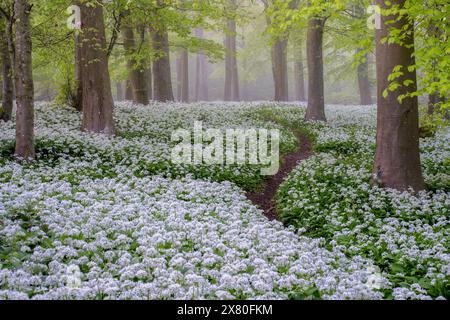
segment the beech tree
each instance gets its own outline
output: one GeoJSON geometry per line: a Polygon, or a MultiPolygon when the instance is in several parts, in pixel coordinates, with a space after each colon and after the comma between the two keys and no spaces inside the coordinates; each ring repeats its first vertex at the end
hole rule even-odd
{"type": "Polygon", "coordinates": [[[131,88],[132,94],[132,98],[133,102],[140,104],[147,105],[149,104],[148,89],[146,81],[146,77],[145,70],[141,61],[136,58],[138,49],[136,43],[134,28],[131,19],[126,19],[124,23],[122,23],[122,31],[123,43],[127,56],[127,66],[129,83],[131,88]]]}
{"type": "Polygon", "coordinates": [[[305,69],[303,57],[303,49],[302,43],[303,42],[299,41],[294,44],[294,69],[295,91],[295,99],[298,101],[306,101],[305,75],[305,69]]]}
{"type": "Polygon", "coordinates": [[[376,35],[377,94],[378,103],[376,152],[373,170],[373,181],[381,186],[404,191],[411,188],[418,192],[425,187],[421,169],[419,147],[418,102],[417,96],[413,93],[417,92],[417,84],[414,53],[414,28],[413,21],[405,14],[400,12],[404,9],[406,0],[393,0],[389,6],[384,0],[375,1],[383,10],[388,9],[392,11],[389,15],[383,14],[381,18],[381,29],[377,30],[376,35]],[[396,32],[396,38],[390,37],[390,31],[396,32]],[[402,31],[402,36],[398,38],[398,30],[402,31]]]}
{"type": "Polygon", "coordinates": [[[115,129],[113,117],[113,100],[111,90],[110,77],[108,67],[108,61],[103,12],[102,1],[100,0],[96,3],[88,3],[84,1],[78,3],[81,9],[82,15],[82,26],[80,36],[80,68],[82,75],[82,108],[83,114],[82,129],[87,132],[102,133],[111,135],[115,133],[115,129]]]}
{"type": "Polygon", "coordinates": [[[189,102],[189,54],[187,48],[182,48],[179,53],[179,56],[177,60],[177,100],[184,102],[189,102]]]}
{"type": "Polygon", "coordinates": [[[313,17],[309,19],[307,35],[307,51],[308,73],[308,102],[305,120],[326,121],[324,98],[324,83],[323,50],[323,39],[324,27],[326,19],[319,17],[313,17]]]}
{"type": "MultiPolygon", "coordinates": [[[[206,101],[209,99],[208,80],[208,60],[206,55],[204,51],[200,50],[197,55],[196,64],[196,70],[195,93],[195,101],[206,101]]],[[[203,39],[204,35],[204,32],[202,28],[198,28],[195,30],[195,34],[198,39],[203,39]]]]}
{"type": "Polygon", "coordinates": [[[0,55],[1,63],[2,85],[2,106],[0,110],[0,118],[4,121],[9,121],[11,118],[13,106],[13,72],[10,51],[8,39],[6,31],[7,27],[7,23],[5,18],[0,15],[0,55]]]}
{"type": "Polygon", "coordinates": [[[16,18],[15,33],[16,37],[15,42],[15,55],[16,99],[17,104],[16,121],[16,135],[15,156],[22,159],[33,159],[35,155],[34,144],[34,109],[32,63],[32,45],[31,38],[30,15],[32,7],[27,0],[15,0],[14,10],[16,18]]]}
{"type": "MultiPolygon", "coordinates": [[[[237,58],[237,42],[236,38],[237,30],[236,18],[227,18],[224,46],[225,46],[225,80],[224,101],[239,101],[240,99],[239,80],[237,58]]],[[[229,0],[229,7],[231,8],[231,12],[236,12],[237,8],[237,0],[229,0]]]]}
{"type": "Polygon", "coordinates": [[[167,29],[164,25],[160,25],[158,28],[151,31],[153,37],[152,42],[153,48],[157,55],[157,57],[153,63],[152,72],[153,70],[153,97],[155,100],[165,102],[174,100],[171,76],[170,57],[168,35],[167,29]]]}

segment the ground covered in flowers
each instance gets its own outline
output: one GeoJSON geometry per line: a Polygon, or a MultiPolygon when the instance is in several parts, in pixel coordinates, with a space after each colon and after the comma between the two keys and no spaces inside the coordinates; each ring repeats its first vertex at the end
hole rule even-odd
{"type": "Polygon", "coordinates": [[[276,299],[299,298],[346,299],[412,298],[419,299],[449,297],[450,256],[449,251],[450,170],[448,132],[443,130],[434,138],[422,141],[424,171],[430,191],[414,196],[371,187],[368,183],[370,176],[370,159],[373,155],[375,108],[366,107],[331,106],[326,109],[330,120],[327,125],[302,122],[304,107],[296,105],[279,105],[271,103],[234,104],[156,104],[146,107],[120,103],[115,112],[118,134],[115,138],[80,133],[80,115],[62,106],[39,105],[37,109],[36,138],[37,160],[29,164],[20,164],[10,157],[14,143],[14,124],[0,124],[0,299],[276,299]],[[171,134],[176,128],[191,128],[196,119],[213,128],[277,128],[281,130],[281,152],[295,151],[297,143],[293,129],[304,130],[315,142],[316,156],[301,163],[279,190],[278,203],[281,222],[267,220],[245,196],[245,191],[257,189],[264,180],[258,166],[201,166],[175,165],[170,162],[171,134]],[[75,271],[81,282],[69,286],[75,271]]]}

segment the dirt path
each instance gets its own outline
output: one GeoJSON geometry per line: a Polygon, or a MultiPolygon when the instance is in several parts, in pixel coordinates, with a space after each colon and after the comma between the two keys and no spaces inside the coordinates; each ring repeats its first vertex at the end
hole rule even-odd
{"type": "Polygon", "coordinates": [[[293,153],[287,154],[283,156],[280,162],[280,168],[277,174],[269,178],[263,186],[262,190],[257,192],[251,192],[247,193],[247,197],[259,208],[263,210],[265,215],[271,220],[279,219],[276,209],[276,204],[275,197],[279,187],[286,176],[290,174],[293,169],[297,166],[300,161],[309,158],[312,154],[312,145],[308,138],[303,133],[295,133],[298,141],[298,150],[293,153]]]}

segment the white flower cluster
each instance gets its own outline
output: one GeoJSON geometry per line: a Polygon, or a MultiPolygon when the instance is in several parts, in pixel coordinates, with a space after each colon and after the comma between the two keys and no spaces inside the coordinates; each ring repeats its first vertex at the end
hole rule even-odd
{"type": "MultiPolygon", "coordinates": [[[[287,224],[301,229],[305,235],[326,238],[329,247],[339,248],[349,256],[360,255],[372,259],[376,265],[380,266],[382,273],[391,283],[390,288],[385,288],[386,297],[400,299],[423,299],[449,297],[450,275],[450,194],[449,190],[450,160],[449,130],[442,129],[435,137],[421,140],[422,160],[425,178],[430,190],[416,195],[372,187],[369,182],[375,146],[375,109],[371,107],[343,107],[331,106],[326,109],[329,116],[329,124],[312,123],[307,125],[316,137],[316,155],[300,164],[281,186],[279,193],[279,207],[283,221],[287,224]]],[[[287,120],[292,123],[299,121],[299,114],[290,116],[287,120]]]]}

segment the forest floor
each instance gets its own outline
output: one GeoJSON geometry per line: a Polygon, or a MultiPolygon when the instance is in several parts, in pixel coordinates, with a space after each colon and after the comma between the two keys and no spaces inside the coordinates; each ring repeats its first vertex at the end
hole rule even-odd
{"type": "Polygon", "coordinates": [[[18,163],[11,156],[14,147],[15,123],[0,123],[0,299],[369,299],[442,299],[450,296],[450,130],[441,127],[434,137],[421,139],[421,161],[428,190],[416,194],[402,193],[370,185],[371,167],[375,148],[376,108],[372,106],[327,106],[328,123],[304,122],[305,105],[266,102],[244,103],[153,104],[144,107],[121,101],[115,108],[116,136],[110,137],[80,132],[81,116],[71,108],[39,102],[36,107],[36,160],[31,163],[18,163]],[[275,177],[261,176],[261,165],[210,165],[176,164],[172,162],[173,132],[180,128],[192,130],[195,121],[201,121],[204,129],[251,128],[278,129],[280,133],[280,151],[283,157],[281,169],[275,177]]]}

